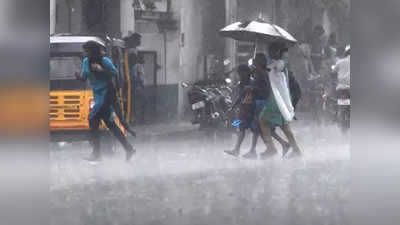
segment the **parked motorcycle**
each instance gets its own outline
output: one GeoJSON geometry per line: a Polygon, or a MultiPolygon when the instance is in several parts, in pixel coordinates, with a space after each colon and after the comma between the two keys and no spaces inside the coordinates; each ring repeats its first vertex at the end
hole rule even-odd
{"type": "Polygon", "coordinates": [[[336,89],[338,82],[337,77],[337,73],[334,72],[333,66],[332,65],[331,79],[331,83],[332,89],[331,94],[328,99],[328,108],[330,112],[334,111],[334,118],[336,122],[338,127],[345,133],[349,130],[350,126],[350,110],[351,106],[350,95],[350,86],[336,90],[336,89]]]}
{"type": "Polygon", "coordinates": [[[324,111],[326,107],[327,95],[327,93],[325,85],[325,80],[321,75],[317,74],[318,75],[310,75],[310,76],[307,80],[309,83],[306,94],[307,92],[309,100],[309,105],[311,112],[312,119],[315,121],[317,126],[321,126],[325,116],[324,111]]]}
{"type": "Polygon", "coordinates": [[[191,109],[194,113],[195,118],[191,120],[192,124],[199,124],[201,129],[211,129],[216,130],[229,128],[231,120],[227,115],[227,113],[232,105],[232,101],[227,90],[224,91],[217,87],[204,87],[197,85],[191,85],[183,81],[181,84],[183,88],[191,88],[188,92],[188,96],[191,109]]]}

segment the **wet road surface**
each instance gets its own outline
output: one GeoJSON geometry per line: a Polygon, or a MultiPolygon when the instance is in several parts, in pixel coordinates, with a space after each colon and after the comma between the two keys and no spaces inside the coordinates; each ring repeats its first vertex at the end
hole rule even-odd
{"type": "MultiPolygon", "coordinates": [[[[90,153],[90,146],[84,142],[52,149],[50,156],[51,162],[51,225],[89,225],[94,224],[117,225],[171,225],[206,225],[243,225],[248,224],[261,225],[341,225],[348,224],[347,217],[350,180],[349,167],[350,150],[348,140],[340,135],[336,129],[331,127],[316,131],[302,124],[295,126],[295,134],[304,153],[303,159],[283,159],[279,156],[266,160],[248,160],[227,155],[222,152],[232,147],[234,143],[234,138],[215,141],[196,132],[148,140],[133,140],[138,151],[129,164],[124,162],[124,152],[120,146],[116,155],[107,157],[99,164],[90,164],[81,159],[90,153]]],[[[250,137],[247,137],[242,149],[242,154],[246,153],[249,148],[250,137]]],[[[262,152],[265,148],[260,140],[257,151],[262,152]]]]}

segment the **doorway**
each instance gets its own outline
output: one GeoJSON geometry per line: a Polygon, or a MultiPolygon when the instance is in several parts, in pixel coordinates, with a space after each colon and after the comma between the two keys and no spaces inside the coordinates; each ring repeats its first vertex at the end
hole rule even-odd
{"type": "Polygon", "coordinates": [[[142,104],[137,104],[136,114],[137,118],[137,121],[141,124],[145,123],[146,124],[150,123],[156,120],[158,116],[157,113],[157,94],[158,90],[157,85],[157,52],[153,51],[139,51],[138,53],[139,59],[143,59],[143,73],[142,78],[144,86],[143,92],[141,95],[143,99],[137,99],[137,101],[142,104]]]}

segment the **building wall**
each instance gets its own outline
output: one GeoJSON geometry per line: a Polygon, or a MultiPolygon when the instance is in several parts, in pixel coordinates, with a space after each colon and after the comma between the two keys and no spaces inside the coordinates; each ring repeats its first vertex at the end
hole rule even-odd
{"type": "MultiPolygon", "coordinates": [[[[202,46],[202,14],[202,6],[201,1],[191,0],[181,0],[181,5],[180,9],[181,13],[180,22],[181,26],[180,27],[181,38],[185,41],[181,43],[180,58],[180,72],[181,78],[179,80],[192,83],[202,78],[204,70],[204,54],[202,46]]],[[[178,114],[181,119],[184,115],[185,109],[188,105],[187,93],[187,89],[183,88],[179,85],[179,89],[178,114]]]]}
{"type": "Polygon", "coordinates": [[[203,42],[202,37],[202,12],[203,8],[201,2],[202,1],[190,0],[182,0],[181,11],[181,35],[184,35],[184,41],[181,45],[181,50],[180,65],[182,68],[182,76],[185,81],[193,82],[203,77],[203,67],[202,69],[203,62],[204,50],[202,46],[203,42]]]}
{"type": "Polygon", "coordinates": [[[79,0],[82,5],[82,17],[81,22],[83,27],[82,31],[86,33],[105,34],[116,37],[121,37],[121,17],[120,19],[121,11],[120,0],[106,1],[108,0],[79,0]],[[90,15],[95,13],[102,14],[99,18],[91,22],[90,15]]]}
{"type": "Polygon", "coordinates": [[[98,26],[88,27],[86,21],[87,20],[86,15],[88,11],[93,11],[93,7],[89,4],[95,4],[96,2],[92,0],[69,0],[71,3],[71,30],[69,30],[69,24],[67,0],[52,0],[55,1],[55,33],[70,33],[74,34],[97,33],[106,33],[112,36],[121,37],[121,17],[120,19],[121,12],[120,1],[116,0],[108,2],[106,6],[105,25],[104,27],[98,26]]]}
{"type": "MultiPolygon", "coordinates": [[[[142,34],[142,42],[138,49],[140,51],[156,51],[158,62],[161,68],[157,71],[158,98],[163,98],[169,96],[166,100],[165,107],[175,112],[175,118],[181,118],[188,105],[187,94],[187,89],[183,89],[180,84],[183,81],[191,83],[204,78],[205,66],[205,59],[208,54],[215,54],[222,60],[224,57],[224,39],[218,36],[218,30],[225,25],[225,18],[224,13],[219,13],[220,17],[217,18],[218,14],[217,9],[213,9],[215,2],[211,0],[197,1],[199,0],[172,0],[170,9],[173,14],[173,18],[178,21],[178,30],[169,30],[165,34],[159,31],[155,22],[147,21],[136,21],[135,27],[137,32],[142,34]],[[166,46],[164,46],[164,39],[165,37],[166,46]],[[172,105],[176,107],[169,107],[172,105]]],[[[223,12],[224,10],[224,0],[218,4],[223,12]]],[[[164,113],[171,116],[173,113],[164,113]]]]}
{"type": "MultiPolygon", "coordinates": [[[[182,80],[180,60],[180,54],[181,50],[180,41],[180,32],[179,21],[176,30],[167,30],[164,32],[158,28],[156,21],[145,20],[137,20],[135,23],[135,32],[142,34],[141,45],[138,47],[138,51],[151,51],[157,53],[157,63],[161,68],[157,70],[157,102],[158,120],[163,121],[177,118],[178,104],[178,98],[179,84],[182,80]]],[[[175,20],[180,21],[181,19],[181,6],[180,1],[172,1],[170,9],[175,20]]]]}
{"type": "Polygon", "coordinates": [[[55,25],[55,33],[78,33],[82,32],[82,2],[77,0],[73,0],[69,2],[71,2],[71,30],[69,31],[68,7],[65,0],[56,0],[55,2],[56,6],[55,25]]]}
{"type": "MultiPolygon", "coordinates": [[[[225,0],[225,21],[224,27],[228,25],[238,21],[238,1],[236,0],[225,0]]],[[[231,62],[231,64],[227,70],[230,70],[237,66],[238,62],[236,55],[237,53],[237,45],[236,41],[233,40],[228,38],[224,38],[225,44],[225,58],[229,59],[231,62]]],[[[231,78],[234,78],[235,74],[231,74],[231,78]]]]}
{"type": "Polygon", "coordinates": [[[132,6],[133,0],[120,0],[120,12],[121,28],[121,32],[123,37],[128,36],[131,31],[132,34],[135,30],[135,25],[134,10],[132,6]]]}
{"type": "MultiPolygon", "coordinates": [[[[153,51],[157,53],[157,64],[161,67],[157,72],[158,98],[158,106],[159,115],[168,115],[169,119],[173,114],[175,118],[181,118],[188,105],[187,96],[187,90],[181,88],[180,83],[184,81],[192,83],[200,79],[204,78],[206,56],[210,54],[216,55],[218,59],[222,61],[226,57],[225,50],[225,39],[218,36],[218,30],[226,25],[225,6],[225,0],[219,0],[216,2],[213,0],[172,0],[170,7],[174,19],[178,21],[177,30],[169,30],[164,33],[159,30],[155,22],[151,22],[135,21],[134,25],[126,15],[133,17],[134,13],[125,8],[131,4],[129,0],[113,1],[109,2],[106,26],[102,29],[95,27],[87,27],[86,14],[90,9],[86,4],[92,0],[72,0],[73,11],[71,17],[71,33],[84,33],[97,32],[101,30],[113,36],[118,36],[122,33],[124,35],[130,31],[139,32],[142,36],[142,42],[138,49],[140,51],[153,51]]],[[[64,33],[68,32],[68,11],[65,0],[55,0],[57,5],[55,33],[64,33]]]]}
{"type": "Polygon", "coordinates": [[[157,77],[158,85],[176,84],[180,81],[179,68],[179,56],[180,52],[179,39],[179,30],[166,32],[166,50],[164,47],[164,34],[159,32],[157,27],[154,22],[149,22],[141,21],[136,23],[136,32],[140,33],[142,36],[141,44],[138,48],[139,51],[155,51],[157,54],[157,62],[160,67],[157,73],[157,77]]]}
{"type": "Polygon", "coordinates": [[[50,34],[54,34],[55,33],[56,19],[56,0],[50,0],[50,34]]]}

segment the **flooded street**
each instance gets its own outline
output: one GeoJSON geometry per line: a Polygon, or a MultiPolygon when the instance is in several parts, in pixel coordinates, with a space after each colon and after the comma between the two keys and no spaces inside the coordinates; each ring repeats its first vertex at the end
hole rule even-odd
{"type": "MultiPolygon", "coordinates": [[[[120,146],[114,156],[105,156],[103,162],[93,165],[81,159],[91,152],[90,146],[85,142],[59,147],[51,151],[52,176],[51,195],[52,224],[62,225],[95,224],[138,224],[142,225],[171,224],[224,224],[228,225],[257,224],[318,225],[347,224],[347,212],[350,182],[349,167],[350,151],[348,142],[344,141],[335,128],[329,127],[315,132],[303,124],[296,124],[294,130],[305,155],[302,159],[281,159],[280,154],[269,160],[248,160],[227,155],[222,151],[232,147],[234,140],[229,138],[215,142],[205,137],[198,131],[194,131],[141,141],[140,135],[137,141],[133,140],[138,151],[129,164],[124,162],[124,152],[120,146]]],[[[242,147],[242,155],[249,150],[249,136],[242,147]]],[[[266,148],[260,140],[257,148],[258,154],[266,148]]]]}

